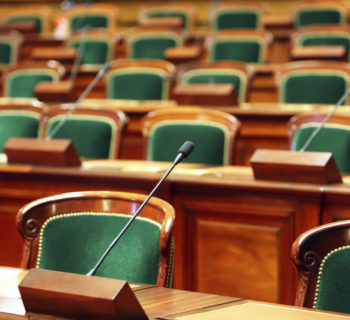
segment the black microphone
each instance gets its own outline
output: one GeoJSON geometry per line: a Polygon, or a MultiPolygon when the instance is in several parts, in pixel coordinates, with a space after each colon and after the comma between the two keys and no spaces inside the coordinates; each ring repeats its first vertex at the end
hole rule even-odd
{"type": "Polygon", "coordinates": [[[76,101],[73,106],[57,124],[46,138],[46,140],[51,140],[57,133],[67,120],[70,115],[77,109],[81,102],[91,91],[95,86],[97,83],[109,69],[111,64],[107,63],[99,70],[99,71],[95,77],[84,91],[76,101]]]}
{"type": "Polygon", "coordinates": [[[186,157],[191,153],[194,148],[194,144],[190,141],[186,141],[178,150],[178,154],[175,159],[171,166],[151,192],[148,196],[140,206],[135,213],[129,220],[125,226],[111,243],[96,264],[86,275],[91,276],[95,274],[97,270],[104,260],[109,253],[116,244],[127,230],[149,200],[157,190],[162,183],[167,177],[177,164],[182,161],[182,159],[186,157]]]}
{"type": "Polygon", "coordinates": [[[343,103],[349,95],[350,93],[350,88],[349,88],[338,101],[330,112],[323,120],[320,124],[312,133],[301,149],[298,151],[303,152],[306,150],[306,149],[311,143],[315,138],[321,130],[334,114],[337,110],[339,106],[343,104],[343,103]]]}

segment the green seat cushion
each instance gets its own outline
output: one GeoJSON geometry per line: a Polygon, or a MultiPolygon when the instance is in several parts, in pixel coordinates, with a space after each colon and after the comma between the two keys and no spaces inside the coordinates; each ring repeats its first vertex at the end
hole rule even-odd
{"type": "MultiPolygon", "coordinates": [[[[80,157],[93,158],[110,158],[112,153],[112,146],[114,146],[114,133],[116,129],[113,123],[108,119],[91,116],[92,117],[80,117],[76,115],[71,115],[54,137],[58,139],[70,139],[80,157]]],[[[47,134],[48,136],[62,118],[64,116],[57,116],[50,119],[47,128],[47,134]]]]}
{"type": "Polygon", "coordinates": [[[148,71],[134,70],[129,71],[111,72],[108,79],[107,90],[107,97],[111,99],[144,100],[158,100],[167,99],[168,95],[168,88],[167,83],[164,79],[166,75],[165,73],[148,71]]]}
{"type": "MultiPolygon", "coordinates": [[[[331,152],[340,171],[346,173],[350,173],[350,130],[345,126],[331,124],[327,124],[326,126],[321,129],[319,133],[311,143],[306,151],[327,152],[331,152]]],[[[310,123],[301,126],[297,131],[294,137],[292,148],[294,150],[300,150],[312,133],[320,124],[310,123]]]]}
{"type": "MultiPolygon", "coordinates": [[[[104,41],[92,40],[87,40],[84,46],[84,50],[82,54],[81,64],[85,64],[96,65],[101,65],[109,61],[110,60],[109,53],[109,45],[108,43],[104,41]]],[[[75,41],[71,43],[70,42],[70,47],[77,49],[81,48],[80,47],[81,41],[75,41]]]]}
{"type": "Polygon", "coordinates": [[[295,21],[294,23],[296,27],[300,27],[308,25],[319,24],[341,24],[343,19],[342,15],[338,12],[340,11],[330,9],[320,10],[314,9],[316,10],[308,10],[302,11],[296,16],[295,21]]]}
{"type": "Polygon", "coordinates": [[[316,290],[314,302],[314,308],[324,310],[346,313],[350,313],[350,276],[349,278],[350,270],[350,246],[344,246],[330,252],[322,262],[318,278],[319,286],[316,290]]]}
{"type": "Polygon", "coordinates": [[[188,29],[189,27],[189,20],[188,16],[184,13],[179,11],[156,11],[152,12],[147,13],[147,17],[151,18],[166,17],[178,17],[182,19],[183,25],[185,29],[188,29]]]}
{"type": "Polygon", "coordinates": [[[29,16],[24,16],[12,17],[8,19],[7,18],[7,23],[17,22],[21,22],[32,21],[35,23],[35,28],[37,33],[41,33],[42,31],[42,20],[41,18],[36,16],[28,15],[29,16]]]}
{"type": "Polygon", "coordinates": [[[10,137],[25,137],[36,138],[38,135],[39,120],[39,116],[37,113],[26,111],[13,111],[15,112],[8,111],[0,112],[0,152],[2,153],[4,152],[3,147],[4,145],[10,137]]]}
{"type": "Polygon", "coordinates": [[[214,44],[211,50],[210,57],[211,61],[229,60],[232,61],[240,61],[250,63],[254,63],[261,62],[261,57],[262,51],[261,44],[258,42],[247,40],[242,39],[238,40],[225,40],[218,42],[214,44]]]}
{"type": "Polygon", "coordinates": [[[102,15],[87,15],[85,16],[81,16],[73,17],[71,20],[71,33],[73,33],[79,30],[83,29],[87,27],[90,29],[98,28],[102,28],[103,29],[108,27],[108,19],[106,16],[102,15]]]}
{"type": "Polygon", "coordinates": [[[183,162],[207,164],[210,165],[222,165],[227,164],[228,151],[228,142],[225,128],[219,125],[215,124],[200,122],[188,122],[184,121],[180,122],[174,121],[164,121],[152,128],[148,142],[148,155],[146,159],[156,161],[173,161],[177,153],[178,148],[182,145],[184,141],[189,140],[193,142],[196,147],[192,152],[190,157],[184,159],[183,162]]]}
{"type": "Polygon", "coordinates": [[[342,74],[336,74],[336,72],[329,71],[328,73],[322,74],[309,74],[306,70],[304,73],[296,74],[291,74],[282,81],[280,101],[287,103],[298,103],[331,104],[336,104],[339,99],[340,99],[347,89],[347,81],[342,74]]]}
{"type": "Polygon", "coordinates": [[[164,54],[165,50],[172,47],[177,47],[178,43],[176,39],[165,37],[147,37],[141,38],[136,39],[131,43],[130,58],[135,59],[164,59],[164,54]]]}
{"type": "Polygon", "coordinates": [[[14,63],[14,58],[13,53],[14,55],[13,49],[13,45],[12,47],[11,43],[0,40],[0,65],[4,65],[2,64],[8,65],[14,63]]]}
{"type": "MultiPolygon", "coordinates": [[[[130,219],[130,215],[125,215],[97,213],[75,213],[77,214],[58,215],[48,220],[41,230],[41,244],[37,264],[38,268],[81,274],[85,274],[92,269],[109,245],[130,219]]],[[[109,254],[96,272],[96,276],[115,278],[132,282],[141,283],[156,284],[160,257],[160,225],[146,218],[137,217],[133,223],[109,254]]]]}
{"type": "Polygon", "coordinates": [[[217,16],[214,21],[213,28],[215,30],[220,30],[241,29],[258,29],[259,25],[259,17],[257,13],[253,11],[248,10],[236,11],[230,11],[228,10],[224,12],[220,12],[217,16]]]}

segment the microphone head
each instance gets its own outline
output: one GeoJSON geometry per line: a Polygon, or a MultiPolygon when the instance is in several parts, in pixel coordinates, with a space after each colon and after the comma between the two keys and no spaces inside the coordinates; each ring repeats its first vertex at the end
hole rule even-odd
{"type": "Polygon", "coordinates": [[[194,144],[190,141],[185,141],[187,142],[184,142],[182,146],[179,148],[178,153],[180,153],[184,155],[182,156],[186,158],[191,152],[192,152],[194,148],[194,144]]]}

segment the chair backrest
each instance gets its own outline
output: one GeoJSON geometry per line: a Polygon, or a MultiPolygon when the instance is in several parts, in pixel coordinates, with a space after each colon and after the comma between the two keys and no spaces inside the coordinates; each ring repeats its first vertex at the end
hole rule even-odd
{"type": "Polygon", "coordinates": [[[191,107],[177,107],[173,108],[160,109],[149,113],[141,121],[142,132],[147,145],[147,160],[158,161],[172,161],[178,149],[184,141],[189,140],[195,144],[195,148],[190,157],[184,159],[184,162],[197,163],[212,165],[227,165],[232,163],[234,142],[240,128],[240,122],[233,116],[224,112],[210,109],[191,107]]]}
{"type": "Polygon", "coordinates": [[[2,18],[5,23],[22,22],[32,22],[35,24],[36,32],[42,35],[47,35],[51,34],[53,27],[53,15],[52,10],[49,6],[41,5],[30,5],[26,6],[11,6],[11,8],[2,12],[2,18]]]}
{"type": "Polygon", "coordinates": [[[13,31],[7,34],[0,34],[0,68],[11,66],[14,66],[18,61],[18,59],[20,47],[23,41],[23,36],[19,33],[15,31],[13,31]]]}
{"type": "Polygon", "coordinates": [[[246,3],[240,2],[224,2],[219,4],[214,7],[210,14],[210,26],[211,30],[216,31],[224,30],[243,29],[260,29],[263,27],[262,22],[262,15],[267,12],[266,5],[262,3],[256,3],[250,2],[246,3]]]}
{"type": "Polygon", "coordinates": [[[162,30],[157,31],[153,30],[140,30],[128,33],[125,38],[126,42],[127,49],[126,57],[132,59],[164,59],[164,54],[165,50],[169,48],[181,46],[183,44],[183,40],[180,34],[176,32],[172,31],[162,30]]]}
{"type": "Polygon", "coordinates": [[[329,26],[305,27],[300,30],[293,35],[293,45],[296,46],[334,46],[343,46],[346,50],[346,55],[349,62],[350,60],[350,30],[348,27],[334,26],[329,26]]]}
{"type": "Polygon", "coordinates": [[[116,31],[119,12],[119,9],[115,5],[107,3],[94,3],[92,4],[79,4],[74,6],[73,8],[66,12],[65,16],[68,21],[68,32],[72,34],[78,31],[87,27],[91,30],[92,29],[107,29],[111,32],[116,31]]]}
{"type": "MultiPolygon", "coordinates": [[[[66,121],[53,138],[70,139],[80,157],[91,158],[118,158],[119,155],[122,132],[127,122],[127,118],[123,112],[117,111],[88,108],[79,108],[67,117],[66,121]]],[[[65,116],[72,106],[71,104],[66,104],[56,108],[51,108],[46,113],[42,121],[42,132],[39,134],[43,137],[48,136],[65,116]]]]}
{"type": "Polygon", "coordinates": [[[325,104],[335,104],[343,95],[349,86],[350,66],[346,63],[331,61],[299,61],[295,62],[287,63],[279,68],[275,75],[276,84],[279,92],[278,95],[280,102],[289,103],[302,103],[325,104]]]}
{"type": "MultiPolygon", "coordinates": [[[[105,191],[85,191],[68,193],[42,198],[32,202],[21,208],[17,215],[17,228],[24,240],[24,245],[21,266],[25,268],[36,267],[53,270],[85,274],[94,266],[112,241],[118,234],[146,198],[146,195],[132,193],[105,191]]],[[[129,229],[111,251],[96,273],[97,276],[116,278],[133,282],[155,284],[166,287],[170,284],[172,252],[172,241],[171,237],[175,214],[173,207],[163,200],[153,197],[144,207],[129,229]]]]}
{"type": "Polygon", "coordinates": [[[211,83],[215,84],[226,83],[230,83],[233,85],[237,95],[239,103],[245,102],[249,88],[251,79],[253,75],[253,69],[248,65],[241,62],[221,61],[212,63],[199,62],[184,64],[178,67],[178,81],[182,83],[211,83]]]}
{"type": "Polygon", "coordinates": [[[35,98],[35,86],[42,81],[57,81],[61,79],[65,72],[64,66],[59,62],[51,60],[47,62],[30,61],[19,63],[5,71],[4,76],[4,96],[14,98],[35,98]]]}
{"type": "Polygon", "coordinates": [[[143,100],[165,100],[169,98],[170,80],[175,71],[175,67],[169,62],[162,60],[126,60],[121,59],[114,62],[105,77],[106,83],[106,94],[107,98],[114,99],[143,100]]]}
{"type": "Polygon", "coordinates": [[[298,280],[295,305],[299,306],[346,313],[350,313],[350,307],[349,303],[350,297],[350,240],[349,236],[350,230],[350,220],[343,220],[319,226],[309,230],[302,234],[293,242],[291,255],[292,260],[298,272],[298,280]]]}
{"type": "Polygon", "coordinates": [[[206,42],[208,50],[208,60],[212,62],[223,60],[238,61],[249,63],[264,63],[268,59],[269,49],[272,39],[272,35],[269,33],[261,31],[249,30],[238,30],[236,31],[222,31],[207,37],[207,41],[206,42]]]}
{"type": "Polygon", "coordinates": [[[340,1],[327,1],[314,0],[310,1],[302,1],[298,3],[293,6],[292,19],[296,28],[312,25],[329,25],[333,24],[340,25],[345,25],[347,17],[347,8],[345,3],[340,1]]]}
{"type": "Polygon", "coordinates": [[[139,11],[139,15],[138,20],[141,25],[150,18],[160,18],[173,17],[177,17],[181,19],[183,23],[183,28],[188,31],[192,30],[194,26],[195,18],[197,13],[196,9],[192,4],[188,3],[169,2],[164,4],[150,4],[142,7],[139,11]]]}
{"type": "Polygon", "coordinates": [[[98,30],[90,30],[86,32],[77,32],[73,35],[69,39],[66,44],[69,47],[74,48],[81,51],[81,67],[84,69],[90,69],[101,68],[102,65],[114,59],[115,48],[118,38],[115,34],[108,31],[98,30]]]}
{"type": "MultiPolygon", "coordinates": [[[[339,111],[333,115],[310,144],[306,151],[331,152],[340,171],[344,173],[350,173],[350,113],[348,112],[339,111]]],[[[292,151],[293,150],[300,150],[304,145],[314,131],[318,127],[328,114],[328,112],[306,112],[298,114],[290,119],[288,123],[288,134],[292,151]]]]}
{"type": "Polygon", "coordinates": [[[23,137],[34,138],[38,137],[39,133],[39,125],[42,113],[42,107],[26,106],[17,105],[13,104],[14,105],[4,105],[0,106],[0,153],[4,153],[4,146],[8,139],[12,137],[23,137]]]}

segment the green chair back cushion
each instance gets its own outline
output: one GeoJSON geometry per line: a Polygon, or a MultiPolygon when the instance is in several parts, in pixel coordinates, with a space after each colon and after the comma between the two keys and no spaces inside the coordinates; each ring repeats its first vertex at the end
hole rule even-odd
{"type": "Polygon", "coordinates": [[[10,137],[25,137],[34,138],[38,137],[39,118],[38,114],[33,112],[27,111],[17,110],[19,111],[4,111],[0,112],[0,153],[4,153],[4,145],[10,137]]]}
{"type": "MultiPolygon", "coordinates": [[[[106,249],[130,219],[130,215],[95,213],[78,213],[54,216],[43,225],[40,235],[41,241],[37,264],[37,268],[82,274],[85,274],[93,268],[106,249]]],[[[146,218],[137,217],[133,223],[109,254],[96,272],[96,276],[115,278],[132,282],[141,283],[156,284],[160,257],[160,225],[146,218]]]]}
{"type": "Polygon", "coordinates": [[[309,25],[320,24],[340,24],[342,23],[344,18],[342,16],[338,10],[329,9],[325,9],[317,10],[309,9],[311,10],[305,10],[296,15],[295,19],[294,24],[297,28],[309,25]]]}
{"type": "Polygon", "coordinates": [[[286,103],[303,103],[326,104],[336,104],[339,99],[340,99],[347,89],[347,80],[342,74],[338,74],[330,71],[326,73],[310,74],[306,71],[304,73],[292,74],[289,75],[282,81],[280,95],[280,101],[286,103]]]}
{"type": "Polygon", "coordinates": [[[87,27],[90,29],[102,28],[100,29],[108,28],[108,19],[106,16],[102,15],[88,15],[84,16],[80,16],[74,17],[71,20],[71,33],[73,33],[79,30],[83,29],[87,27]]]}
{"type": "Polygon", "coordinates": [[[32,21],[35,23],[35,30],[37,33],[41,33],[42,31],[42,20],[41,18],[36,16],[28,15],[29,16],[24,16],[12,17],[8,19],[7,18],[7,23],[17,22],[21,22],[32,21]]]}
{"type": "MultiPolygon", "coordinates": [[[[319,133],[311,143],[306,151],[327,152],[331,152],[338,167],[341,172],[346,173],[350,173],[350,129],[345,126],[331,124],[327,124],[321,129],[319,133]]],[[[295,135],[293,140],[292,147],[293,150],[300,150],[312,133],[320,124],[311,123],[300,126],[295,135]]]]}
{"type": "MultiPolygon", "coordinates": [[[[58,139],[70,139],[80,157],[93,158],[108,158],[112,157],[114,144],[116,128],[114,123],[105,118],[94,116],[87,116],[71,115],[54,137],[58,139]]],[[[64,116],[55,116],[50,119],[47,126],[47,135],[49,135],[61,119],[64,116]]]]}
{"type": "Polygon", "coordinates": [[[242,29],[259,29],[259,15],[254,11],[248,10],[244,10],[230,11],[228,10],[224,12],[220,12],[215,18],[212,28],[215,30],[221,30],[242,29]]]}
{"type": "MultiPolygon", "coordinates": [[[[87,65],[100,65],[104,64],[110,60],[110,48],[109,44],[105,41],[101,40],[102,41],[96,40],[86,40],[84,48],[81,59],[81,63],[87,65]]],[[[81,41],[72,41],[69,46],[79,50],[81,41]]]]}
{"type": "Polygon", "coordinates": [[[14,59],[15,59],[14,55],[14,51],[13,47],[10,42],[0,40],[0,65],[9,65],[14,63],[15,62],[14,59]]]}
{"type": "Polygon", "coordinates": [[[318,277],[319,287],[316,289],[314,303],[314,308],[324,310],[346,313],[350,313],[350,276],[349,278],[350,270],[350,246],[344,246],[330,252],[324,259],[321,264],[318,277]]]}
{"type": "Polygon", "coordinates": [[[214,43],[210,51],[210,60],[214,62],[215,61],[225,60],[234,61],[240,61],[248,63],[256,63],[261,62],[262,48],[262,44],[256,41],[251,41],[248,39],[239,39],[235,40],[231,39],[232,40],[224,40],[214,43]]]}
{"type": "Polygon", "coordinates": [[[167,81],[163,79],[167,75],[157,70],[153,71],[152,70],[133,69],[121,71],[111,72],[108,78],[107,91],[107,97],[111,99],[144,100],[160,100],[168,98],[168,90],[167,81]]]}
{"type": "Polygon", "coordinates": [[[11,74],[7,79],[7,85],[6,96],[14,98],[16,97],[27,98],[35,98],[35,87],[39,82],[46,81],[54,81],[58,77],[51,72],[32,70],[22,70],[20,71],[16,71],[11,74]]]}
{"type": "Polygon", "coordinates": [[[198,163],[212,165],[225,165],[228,161],[228,140],[225,128],[220,125],[210,123],[191,121],[165,121],[156,125],[152,128],[148,142],[148,152],[147,159],[154,161],[173,161],[177,151],[184,141],[189,140],[193,142],[196,147],[192,152],[190,157],[184,159],[183,162],[194,163],[198,163]]]}
{"type": "Polygon", "coordinates": [[[183,25],[185,29],[188,29],[189,27],[189,20],[188,16],[184,13],[179,11],[156,11],[152,12],[148,12],[147,17],[151,18],[166,17],[177,17],[182,19],[183,25]]]}

